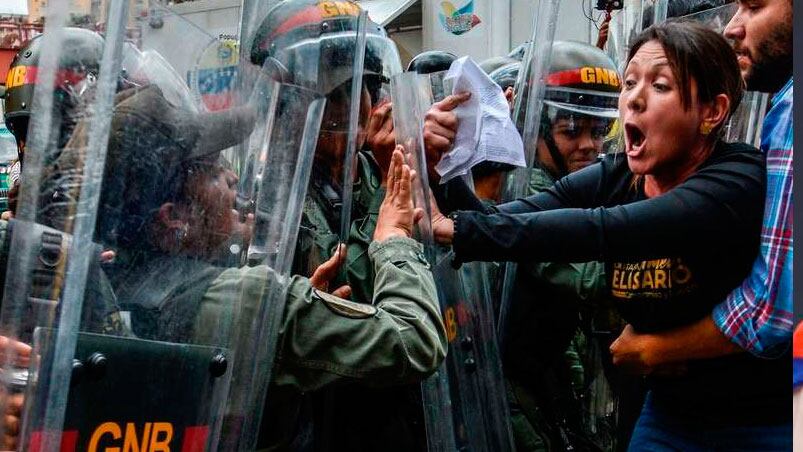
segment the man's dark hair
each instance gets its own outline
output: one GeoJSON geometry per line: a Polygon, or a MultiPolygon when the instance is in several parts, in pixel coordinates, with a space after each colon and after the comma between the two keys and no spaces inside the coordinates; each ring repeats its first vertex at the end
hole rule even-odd
{"type": "Polygon", "coordinates": [[[674,76],[678,83],[681,96],[681,104],[686,111],[693,105],[691,86],[694,80],[697,85],[697,101],[701,103],[711,102],[720,94],[726,94],[731,101],[730,108],[731,115],[736,109],[742,98],[744,86],[736,56],[730,45],[721,35],[698,23],[684,20],[672,20],[650,27],[642,32],[633,43],[627,59],[628,64],[643,45],[656,40],[663,48],[674,76]]]}

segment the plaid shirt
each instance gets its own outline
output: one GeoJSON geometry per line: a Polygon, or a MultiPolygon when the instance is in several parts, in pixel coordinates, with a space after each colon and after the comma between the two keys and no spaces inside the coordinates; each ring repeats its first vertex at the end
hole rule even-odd
{"type": "Polygon", "coordinates": [[[713,318],[720,330],[737,345],[758,356],[773,357],[787,349],[793,326],[792,268],[793,254],[793,91],[793,78],[772,98],[772,107],[765,117],[761,134],[761,149],[766,152],[767,168],[767,193],[762,231],[760,252],[747,279],[713,310],[713,318]]]}

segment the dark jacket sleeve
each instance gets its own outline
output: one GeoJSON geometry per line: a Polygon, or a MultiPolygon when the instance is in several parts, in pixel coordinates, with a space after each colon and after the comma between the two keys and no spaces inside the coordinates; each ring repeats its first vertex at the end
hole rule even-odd
{"type": "Polygon", "coordinates": [[[732,242],[762,218],[765,183],[764,154],[745,145],[738,148],[738,152],[725,152],[707,164],[683,183],[665,194],[646,200],[610,207],[588,207],[590,196],[581,192],[594,186],[594,181],[582,180],[590,174],[585,170],[563,179],[552,188],[538,195],[499,207],[499,213],[489,215],[472,212],[460,212],[455,223],[454,249],[458,260],[579,262],[612,259],[647,259],[669,254],[678,254],[703,246],[719,246],[732,242]],[[554,210],[543,210],[556,205],[567,207],[554,210]]]}

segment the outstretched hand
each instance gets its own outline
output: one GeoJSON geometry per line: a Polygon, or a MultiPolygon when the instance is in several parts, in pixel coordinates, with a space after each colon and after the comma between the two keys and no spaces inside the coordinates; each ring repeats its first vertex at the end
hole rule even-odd
{"type": "Polygon", "coordinates": [[[424,213],[422,209],[414,207],[412,192],[412,182],[416,174],[404,161],[404,149],[400,144],[393,152],[387,178],[386,195],[380,208],[373,239],[380,242],[394,236],[412,237],[414,225],[422,218],[424,213]]]}
{"type": "MultiPolygon", "coordinates": [[[[329,292],[329,284],[337,275],[346,258],[346,249],[345,245],[341,244],[336,249],[333,256],[328,260],[317,267],[310,278],[310,283],[314,288],[325,292],[329,292]]],[[[331,292],[331,294],[341,298],[348,299],[351,295],[352,291],[350,286],[344,285],[331,292]]]]}

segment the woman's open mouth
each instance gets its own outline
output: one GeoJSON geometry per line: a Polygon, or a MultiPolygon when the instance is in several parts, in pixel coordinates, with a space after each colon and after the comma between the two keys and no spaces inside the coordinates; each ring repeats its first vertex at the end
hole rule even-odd
{"type": "Polygon", "coordinates": [[[644,149],[644,144],[646,137],[643,131],[637,126],[631,123],[625,124],[626,146],[626,152],[628,156],[635,157],[642,153],[644,149]]]}

